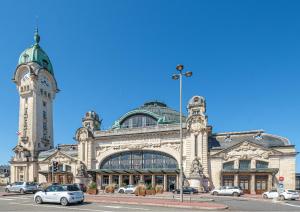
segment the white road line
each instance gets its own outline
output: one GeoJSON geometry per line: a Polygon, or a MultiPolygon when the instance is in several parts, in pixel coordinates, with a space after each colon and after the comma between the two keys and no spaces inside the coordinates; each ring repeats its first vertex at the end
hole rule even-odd
{"type": "Polygon", "coordinates": [[[33,195],[32,197],[17,197],[7,196],[2,197],[4,198],[8,197],[10,199],[33,199],[33,195]]]}
{"type": "Polygon", "coordinates": [[[67,210],[74,210],[79,211],[77,210],[84,211],[89,211],[104,212],[113,212],[111,211],[104,210],[88,209],[83,208],[67,207],[59,206],[47,205],[43,205],[29,204],[25,204],[12,202],[9,204],[24,205],[38,207],[54,208],[62,209],[67,210]]]}
{"type": "Polygon", "coordinates": [[[300,205],[295,205],[287,203],[283,204],[286,205],[294,207],[299,207],[300,209],[300,205]]]}
{"type": "Polygon", "coordinates": [[[104,207],[118,209],[125,209],[140,210],[149,211],[150,209],[141,208],[133,207],[119,206],[105,205],[107,206],[102,206],[104,207]]]}
{"type": "Polygon", "coordinates": [[[11,201],[15,199],[2,198],[0,198],[0,200],[11,201]]]}

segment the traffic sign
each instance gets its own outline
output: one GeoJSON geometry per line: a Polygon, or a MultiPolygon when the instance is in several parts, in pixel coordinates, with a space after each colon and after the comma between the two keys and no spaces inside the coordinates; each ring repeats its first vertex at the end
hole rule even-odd
{"type": "Polygon", "coordinates": [[[284,181],[284,177],[282,176],[280,176],[279,179],[279,181],[284,181]]]}

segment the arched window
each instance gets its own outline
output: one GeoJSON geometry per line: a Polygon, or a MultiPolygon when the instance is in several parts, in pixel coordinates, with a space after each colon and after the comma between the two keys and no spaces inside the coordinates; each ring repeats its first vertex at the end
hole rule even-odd
{"type": "Polygon", "coordinates": [[[230,161],[230,162],[223,163],[223,170],[233,170],[234,168],[234,161],[230,161]]]}
{"type": "Polygon", "coordinates": [[[262,161],[256,161],[256,169],[263,169],[268,168],[268,162],[262,161]]]}
{"type": "Polygon", "coordinates": [[[125,169],[176,169],[178,168],[178,164],[176,160],[171,156],[167,154],[159,152],[153,151],[131,151],[127,152],[124,152],[115,154],[105,159],[101,164],[99,168],[102,169],[118,169],[116,170],[125,169]]]}
{"type": "Polygon", "coordinates": [[[121,124],[121,128],[135,128],[148,126],[152,126],[157,124],[157,120],[152,117],[148,115],[140,114],[135,114],[125,119],[121,124]]]}

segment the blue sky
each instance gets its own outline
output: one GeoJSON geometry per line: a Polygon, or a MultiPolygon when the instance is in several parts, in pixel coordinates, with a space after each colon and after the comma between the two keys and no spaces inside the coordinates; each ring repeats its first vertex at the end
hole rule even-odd
{"type": "MultiPolygon", "coordinates": [[[[61,91],[56,97],[54,105],[54,118],[55,144],[74,143],[73,137],[77,128],[81,126],[81,119],[86,111],[95,110],[103,119],[102,128],[107,129],[124,113],[142,104],[146,101],[155,99],[163,101],[173,108],[178,109],[178,82],[171,80],[171,75],[176,72],[175,67],[178,63],[184,64],[187,69],[193,71],[193,77],[184,80],[183,102],[185,106],[192,95],[201,95],[206,97],[208,119],[215,132],[263,129],[270,133],[286,137],[300,150],[300,132],[299,128],[300,112],[299,84],[300,50],[300,3],[296,1],[158,1],[121,0],[117,1],[45,1],[1,1],[0,14],[0,80],[1,117],[0,128],[0,164],[7,163],[12,154],[11,149],[17,144],[18,108],[18,96],[16,88],[11,79],[17,64],[19,54],[33,43],[33,34],[37,15],[39,17],[40,43],[51,59],[58,84],[61,91]]],[[[300,172],[300,161],[298,156],[297,172],[300,172]]]]}

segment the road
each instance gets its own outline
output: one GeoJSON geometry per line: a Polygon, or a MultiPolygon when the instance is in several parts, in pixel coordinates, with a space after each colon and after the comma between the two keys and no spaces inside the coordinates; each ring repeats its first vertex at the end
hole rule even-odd
{"type": "MultiPolygon", "coordinates": [[[[149,206],[145,206],[121,204],[111,204],[109,203],[105,204],[101,203],[85,203],[81,205],[75,204],[77,205],[72,205],[65,207],[58,204],[46,204],[38,205],[33,202],[33,195],[29,194],[25,195],[16,195],[12,196],[0,197],[0,211],[20,211],[24,212],[31,211],[29,212],[38,211],[84,211],[89,212],[87,211],[100,212],[120,212],[124,211],[139,212],[155,211],[166,212],[176,212],[183,211],[183,209],[179,208],[159,207],[149,206]]],[[[184,211],[191,212],[194,211],[200,211],[198,210],[184,209],[184,211]]]]}
{"type": "MultiPolygon", "coordinates": [[[[152,206],[136,205],[101,203],[87,203],[80,205],[72,205],[65,207],[58,204],[46,204],[38,205],[33,202],[33,194],[25,194],[27,195],[22,195],[4,196],[0,197],[0,211],[28,211],[32,212],[37,211],[80,211],[107,212],[117,212],[128,211],[137,212],[150,211],[148,212],[157,211],[161,212],[194,211],[201,211],[199,210],[185,209],[166,207],[158,207],[152,206]]],[[[228,205],[229,207],[228,211],[300,211],[300,201],[271,202],[272,200],[265,201],[244,199],[245,198],[227,197],[211,197],[218,203],[222,203],[228,205]]]]}

